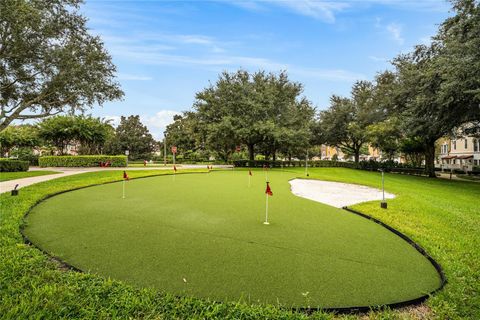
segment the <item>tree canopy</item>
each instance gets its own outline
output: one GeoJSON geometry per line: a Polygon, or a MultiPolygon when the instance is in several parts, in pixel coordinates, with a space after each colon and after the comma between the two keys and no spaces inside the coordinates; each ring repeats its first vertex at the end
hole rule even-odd
{"type": "Polygon", "coordinates": [[[116,69],[100,38],[89,34],[86,25],[86,20],[78,11],[81,0],[51,0],[47,1],[5,0],[0,3],[0,131],[4,130],[12,121],[43,118],[65,111],[83,111],[97,104],[102,104],[107,101],[121,98],[123,93],[114,78],[116,69]]]}
{"type": "Polygon", "coordinates": [[[282,71],[278,74],[259,71],[251,74],[244,70],[239,70],[234,73],[223,72],[215,84],[196,94],[196,99],[194,106],[199,122],[205,125],[207,137],[207,141],[211,144],[220,145],[225,158],[234,150],[236,144],[246,144],[249,153],[249,157],[252,161],[255,156],[255,147],[262,145],[265,155],[274,157],[283,142],[289,144],[302,132],[306,135],[304,140],[308,142],[308,133],[314,114],[314,109],[306,99],[300,97],[303,90],[302,84],[290,81],[286,73],[282,71]],[[296,131],[298,135],[292,134],[292,129],[296,131]]]}
{"type": "Polygon", "coordinates": [[[148,159],[152,158],[152,153],[155,149],[156,143],[146,126],[142,124],[139,115],[132,115],[128,117],[121,116],[120,123],[115,130],[115,135],[109,142],[106,147],[106,152],[110,154],[124,154],[127,149],[129,152],[129,158],[133,160],[148,159]]]}

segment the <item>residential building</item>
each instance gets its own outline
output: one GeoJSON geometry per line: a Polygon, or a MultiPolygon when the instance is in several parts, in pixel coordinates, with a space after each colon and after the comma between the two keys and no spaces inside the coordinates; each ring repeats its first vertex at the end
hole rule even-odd
{"type": "Polygon", "coordinates": [[[480,138],[473,136],[461,136],[448,139],[442,139],[440,142],[440,151],[439,158],[437,161],[437,166],[443,170],[461,170],[467,172],[472,171],[474,166],[480,166],[480,138]]]}

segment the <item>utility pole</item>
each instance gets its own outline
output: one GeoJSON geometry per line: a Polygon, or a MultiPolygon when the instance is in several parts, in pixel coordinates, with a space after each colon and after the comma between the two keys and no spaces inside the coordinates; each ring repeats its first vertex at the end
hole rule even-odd
{"type": "Polygon", "coordinates": [[[164,132],[164,137],[163,141],[164,147],[164,165],[166,168],[167,163],[166,152],[166,132],[164,132]]]}

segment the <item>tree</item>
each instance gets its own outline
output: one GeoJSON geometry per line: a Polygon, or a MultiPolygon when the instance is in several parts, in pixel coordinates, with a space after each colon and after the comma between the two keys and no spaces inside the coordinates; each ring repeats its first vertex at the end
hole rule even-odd
{"type": "Polygon", "coordinates": [[[398,83],[396,94],[400,97],[397,101],[396,108],[403,121],[408,137],[412,139],[422,140],[425,157],[425,170],[430,177],[435,177],[435,142],[442,137],[455,134],[457,130],[467,123],[474,123],[480,121],[480,38],[480,4],[471,0],[454,0],[452,5],[456,14],[442,23],[430,46],[421,45],[416,47],[414,51],[408,54],[398,56],[394,61],[398,83]]]}
{"type": "Polygon", "coordinates": [[[121,117],[119,126],[115,130],[115,135],[106,147],[106,151],[111,154],[124,154],[127,149],[129,152],[129,158],[133,160],[146,159],[150,159],[152,153],[155,149],[156,143],[146,126],[142,124],[138,115],[132,115],[127,118],[123,116],[121,117]]]}
{"type": "Polygon", "coordinates": [[[197,115],[193,112],[185,112],[181,115],[174,115],[174,122],[168,125],[165,131],[167,143],[168,146],[177,146],[177,154],[183,154],[183,155],[194,152],[205,147],[205,139],[203,133],[201,135],[202,129],[199,125],[197,115]]]}
{"type": "Polygon", "coordinates": [[[75,139],[80,143],[79,154],[102,154],[106,143],[108,140],[113,138],[115,131],[112,125],[110,124],[111,120],[106,120],[99,118],[94,118],[90,116],[76,116],[74,124],[75,139]]]}
{"type": "Polygon", "coordinates": [[[15,148],[17,149],[22,148],[32,148],[36,147],[40,145],[40,139],[38,135],[38,130],[36,126],[30,125],[21,125],[17,126],[9,126],[7,129],[0,132],[0,156],[10,155],[12,149],[15,148]]]}
{"type": "Polygon", "coordinates": [[[92,36],[87,31],[86,20],[78,11],[81,0],[56,0],[44,1],[6,0],[0,3],[0,131],[4,130],[12,121],[42,118],[65,111],[84,111],[96,104],[102,104],[107,101],[121,98],[123,94],[118,83],[114,81],[115,68],[99,37],[92,36]]]}
{"type": "Polygon", "coordinates": [[[369,125],[366,129],[369,141],[372,147],[376,148],[380,150],[385,153],[388,160],[393,160],[395,154],[399,151],[402,134],[400,127],[401,127],[401,123],[399,119],[395,117],[391,117],[383,121],[369,125]]]}
{"type": "Polygon", "coordinates": [[[39,137],[44,140],[45,143],[53,145],[59,153],[62,156],[66,150],[67,145],[72,144],[76,140],[77,136],[77,132],[75,129],[75,118],[71,116],[55,116],[44,120],[38,124],[39,130],[39,137]]]}
{"type": "Polygon", "coordinates": [[[45,142],[54,146],[60,154],[64,154],[66,146],[70,144],[76,143],[80,145],[79,154],[97,154],[102,153],[105,143],[114,133],[113,128],[110,123],[99,118],[94,118],[90,116],[81,116],[57,116],[46,119],[38,124],[39,131],[39,135],[45,142]]]}
{"type": "Polygon", "coordinates": [[[354,84],[352,91],[351,98],[340,97],[335,95],[331,97],[329,109],[320,112],[319,120],[317,124],[316,135],[316,142],[319,144],[326,144],[341,148],[345,153],[352,154],[356,163],[359,162],[362,147],[368,142],[369,138],[365,128],[372,124],[382,120],[384,117],[384,112],[383,108],[378,108],[373,102],[373,92],[374,88],[373,84],[367,81],[359,81],[354,84]]]}
{"type": "MultiPolygon", "coordinates": [[[[297,100],[304,89],[301,84],[289,80],[285,71],[277,74],[260,71],[250,74],[242,69],[234,73],[223,72],[216,83],[196,94],[194,106],[201,124],[206,127],[212,141],[211,137],[216,137],[215,144],[220,144],[227,148],[240,143],[247,145],[250,161],[255,159],[255,148],[261,145],[265,154],[275,156],[276,152],[280,145],[279,140],[284,131],[288,126],[288,117],[296,110],[305,110],[306,100],[297,100]],[[225,141],[218,141],[224,137],[225,141]]],[[[313,117],[313,111],[305,113],[313,117]]]]}
{"type": "Polygon", "coordinates": [[[434,67],[441,76],[442,82],[439,88],[437,98],[438,104],[442,106],[438,113],[440,122],[447,124],[453,128],[468,122],[475,122],[478,128],[480,121],[480,2],[473,0],[451,0],[455,15],[446,19],[440,26],[436,36],[434,37],[432,46],[438,48],[438,55],[433,62],[434,67]]]}

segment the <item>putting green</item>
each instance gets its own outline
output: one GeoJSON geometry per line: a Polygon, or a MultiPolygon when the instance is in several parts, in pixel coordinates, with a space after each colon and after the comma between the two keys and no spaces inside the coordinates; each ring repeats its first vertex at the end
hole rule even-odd
{"type": "Polygon", "coordinates": [[[163,176],[127,181],[126,186],[127,199],[122,199],[122,182],[100,185],[57,195],[37,205],[28,216],[24,233],[36,245],[74,266],[86,271],[122,280],[138,286],[156,288],[162,291],[223,301],[245,301],[251,303],[269,303],[298,307],[342,307],[383,305],[415,299],[440,287],[440,277],[429,261],[401,238],[379,225],[366,219],[339,209],[295,196],[290,191],[288,180],[299,174],[271,171],[269,177],[274,195],[269,198],[269,226],[263,224],[265,211],[265,177],[263,171],[255,171],[249,189],[247,171],[232,172],[214,172],[207,174],[188,174],[163,176]]]}

